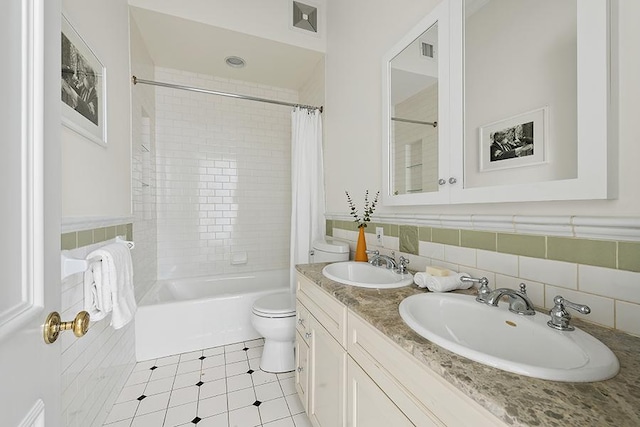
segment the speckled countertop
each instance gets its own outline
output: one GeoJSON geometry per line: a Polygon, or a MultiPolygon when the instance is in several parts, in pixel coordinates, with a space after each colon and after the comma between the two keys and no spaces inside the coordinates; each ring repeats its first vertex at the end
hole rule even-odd
{"type": "Polygon", "coordinates": [[[321,272],[325,264],[297,265],[297,270],[348,307],[450,383],[509,425],[518,426],[589,426],[640,427],[640,338],[574,319],[575,325],[599,339],[617,355],[621,368],[619,374],[611,380],[591,383],[569,383],[535,379],[492,368],[457,355],[423,338],[411,330],[402,320],[398,311],[398,305],[405,297],[425,291],[414,286],[384,290],[359,288],[340,284],[324,277],[321,272]]]}

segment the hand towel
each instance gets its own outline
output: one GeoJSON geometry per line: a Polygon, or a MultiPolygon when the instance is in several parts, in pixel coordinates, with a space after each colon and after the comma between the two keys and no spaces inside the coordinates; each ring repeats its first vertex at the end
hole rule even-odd
{"type": "MultiPolygon", "coordinates": [[[[108,293],[102,293],[106,298],[110,300],[112,310],[111,326],[115,329],[120,329],[132,320],[137,310],[137,305],[135,299],[133,284],[133,270],[130,250],[127,244],[123,242],[115,242],[104,246],[90,253],[87,258],[92,259],[101,259],[102,263],[101,268],[102,290],[96,287],[96,293],[105,292],[105,284],[108,288],[108,293]]],[[[95,268],[93,272],[95,283],[95,268]]]]}
{"type": "Polygon", "coordinates": [[[433,276],[425,272],[417,272],[414,276],[414,281],[418,287],[429,289],[432,292],[445,292],[458,289],[468,289],[474,284],[470,282],[462,282],[459,277],[468,276],[468,273],[457,273],[453,275],[440,277],[433,276]]]}
{"type": "Polygon", "coordinates": [[[102,260],[89,260],[88,268],[84,274],[84,310],[88,312],[92,321],[98,321],[103,319],[108,313],[112,311],[111,292],[111,285],[110,280],[104,280],[102,269],[102,260]]]}

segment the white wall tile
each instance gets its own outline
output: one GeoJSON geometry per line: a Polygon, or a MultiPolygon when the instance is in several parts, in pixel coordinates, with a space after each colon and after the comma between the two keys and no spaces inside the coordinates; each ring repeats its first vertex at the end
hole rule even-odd
{"type": "Polygon", "coordinates": [[[583,315],[572,309],[568,309],[572,317],[580,318],[590,322],[613,328],[614,326],[614,299],[604,298],[599,296],[552,286],[546,286],[545,293],[545,307],[551,309],[554,305],[553,300],[556,295],[561,295],[566,299],[578,304],[585,304],[591,308],[591,313],[587,315],[583,315]]]}
{"type": "Polygon", "coordinates": [[[640,305],[620,301],[616,301],[615,305],[616,315],[616,328],[620,330],[640,337],[640,305]]]}
{"type": "Polygon", "coordinates": [[[420,256],[422,256],[436,260],[444,261],[444,250],[445,246],[444,244],[428,242],[420,241],[419,244],[419,252],[420,256]]]}
{"type": "Polygon", "coordinates": [[[474,267],[476,266],[476,249],[467,248],[455,246],[450,246],[446,245],[444,253],[444,259],[445,261],[461,265],[461,266],[474,267]]]}
{"type": "Polygon", "coordinates": [[[483,269],[511,276],[518,276],[518,257],[514,255],[482,250],[477,250],[477,267],[483,269]]]}
{"type": "Polygon", "coordinates": [[[629,302],[640,304],[640,273],[585,265],[579,265],[579,289],[582,291],[629,302]]]}
{"type": "MultiPolygon", "coordinates": [[[[162,88],[157,90],[157,208],[158,248],[157,271],[160,279],[284,268],[288,266],[289,255],[290,183],[290,109],[277,106],[162,88]],[[247,252],[249,262],[244,265],[230,265],[231,253],[239,250],[247,252]]],[[[229,90],[254,96],[271,97],[297,102],[298,93],[294,91],[157,67],[156,74],[165,76],[166,81],[220,90],[229,90]]]]}
{"type": "Polygon", "coordinates": [[[569,289],[577,289],[577,264],[557,261],[525,257],[520,256],[519,259],[519,277],[544,283],[569,289]]]}

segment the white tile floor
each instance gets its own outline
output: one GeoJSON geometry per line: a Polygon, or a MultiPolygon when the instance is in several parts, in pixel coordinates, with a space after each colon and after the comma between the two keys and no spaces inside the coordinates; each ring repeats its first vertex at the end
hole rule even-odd
{"type": "Polygon", "coordinates": [[[104,427],[171,427],[175,426],[208,427],[311,427],[295,389],[293,372],[282,374],[271,374],[260,370],[259,363],[264,341],[260,339],[162,358],[137,364],[106,420],[104,427]]]}

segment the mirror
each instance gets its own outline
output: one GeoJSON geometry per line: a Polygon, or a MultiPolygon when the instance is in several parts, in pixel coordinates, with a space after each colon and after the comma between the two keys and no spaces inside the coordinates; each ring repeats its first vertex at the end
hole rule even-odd
{"type": "Polygon", "coordinates": [[[576,0],[444,0],[383,57],[383,192],[382,202],[386,205],[405,205],[599,199],[616,197],[616,186],[615,105],[611,100],[613,84],[610,79],[610,1],[580,2],[576,0]]]}
{"type": "Polygon", "coordinates": [[[502,185],[506,182],[523,181],[528,183],[577,178],[577,0],[465,0],[464,43],[464,187],[469,188],[502,185]]]}
{"type": "Polygon", "coordinates": [[[438,112],[438,25],[436,22],[390,61],[390,98],[391,122],[390,127],[391,155],[394,172],[392,176],[392,187],[394,195],[437,191],[438,167],[438,134],[437,130],[438,112]]]}

